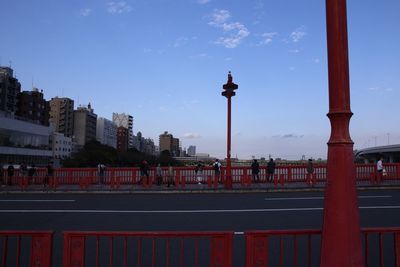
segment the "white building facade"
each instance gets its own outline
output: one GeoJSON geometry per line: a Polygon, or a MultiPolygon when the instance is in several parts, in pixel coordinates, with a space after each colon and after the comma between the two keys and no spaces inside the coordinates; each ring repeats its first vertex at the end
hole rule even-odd
{"type": "Polygon", "coordinates": [[[117,148],[117,125],[111,121],[105,118],[99,117],[101,118],[97,118],[96,139],[102,144],[110,146],[114,148],[117,148]]]}
{"type": "Polygon", "coordinates": [[[56,132],[54,132],[51,136],[50,140],[50,144],[52,149],[54,159],[65,159],[70,157],[73,150],[73,145],[72,138],[70,137],[64,136],[64,134],[56,132]]]}

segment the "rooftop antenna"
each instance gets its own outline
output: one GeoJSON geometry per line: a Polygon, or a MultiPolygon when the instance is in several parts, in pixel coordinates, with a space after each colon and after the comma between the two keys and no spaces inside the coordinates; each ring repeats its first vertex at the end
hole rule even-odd
{"type": "Polygon", "coordinates": [[[34,85],[34,77],[32,76],[31,87],[33,91],[34,85]]]}
{"type": "Polygon", "coordinates": [[[9,63],[9,67],[12,68],[12,61],[10,59],[9,63]]]}
{"type": "Polygon", "coordinates": [[[62,92],[61,97],[64,97],[64,89],[62,87],[62,92]]]}

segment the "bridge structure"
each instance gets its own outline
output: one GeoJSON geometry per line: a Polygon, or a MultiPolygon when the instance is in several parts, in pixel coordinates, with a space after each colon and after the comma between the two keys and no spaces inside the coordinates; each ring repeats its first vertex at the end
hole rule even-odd
{"type": "MultiPolygon", "coordinates": [[[[349,125],[351,116],[349,78],[346,0],[326,0],[326,12],[329,86],[329,110],[328,115],[331,125],[331,134],[328,144],[328,158],[326,170],[325,197],[323,215],[322,230],[316,232],[311,230],[302,232],[308,236],[321,233],[320,244],[320,257],[319,266],[328,267],[335,267],[366,266],[369,251],[367,230],[361,230],[360,224],[356,186],[356,167],[354,163],[353,144],[350,136],[349,125]]],[[[20,235],[31,235],[31,243],[27,246],[31,248],[29,266],[50,266],[49,256],[50,252],[44,248],[51,246],[51,238],[45,233],[39,233],[39,237],[32,233],[0,233],[4,237],[2,244],[3,266],[7,266],[8,246],[9,235],[16,235],[16,266],[20,265],[21,240],[20,235]]],[[[85,244],[89,243],[86,236],[97,236],[97,233],[64,233],[64,267],[71,266],[77,267],[85,265],[85,244]]],[[[206,247],[210,254],[207,266],[221,266],[228,267],[232,266],[231,255],[231,233],[209,233],[211,240],[206,247]]],[[[250,263],[246,266],[268,266],[267,256],[269,233],[255,233],[254,237],[246,234],[248,258],[250,263]]],[[[398,229],[378,229],[380,241],[385,232],[391,232],[393,238],[394,264],[389,266],[400,266],[400,235],[398,229]]],[[[129,242],[125,237],[136,233],[102,233],[107,237],[109,243],[108,247],[110,254],[114,256],[114,238],[118,237],[123,240],[122,251],[126,251],[129,242]]],[[[170,266],[170,249],[172,245],[169,238],[165,238],[162,246],[166,248],[165,256],[166,260],[165,266],[170,266]]],[[[141,255],[142,239],[146,234],[136,234],[140,240],[135,242],[139,248],[137,258],[140,264],[141,255]]],[[[157,248],[154,238],[150,238],[147,251],[154,255],[157,248]]],[[[194,241],[190,246],[194,247],[193,254],[196,260],[199,256],[200,241],[194,241]]],[[[181,246],[175,247],[183,252],[186,245],[184,239],[188,234],[182,232],[179,238],[181,246]]],[[[95,249],[91,251],[97,258],[100,239],[96,238],[91,241],[95,249]]],[[[293,238],[294,255],[298,255],[299,243],[293,238]]],[[[172,266],[184,266],[185,258],[185,253],[181,252],[180,263],[172,266]]],[[[284,241],[281,237],[278,244],[280,248],[284,247],[284,241]]],[[[379,242],[379,252],[383,252],[383,241],[379,242]]],[[[109,256],[109,266],[113,266],[113,257],[109,256]]],[[[150,261],[149,266],[156,266],[156,261],[150,261]]],[[[198,260],[189,266],[199,266],[198,260]]],[[[384,266],[384,261],[380,260],[380,266],[384,266]]],[[[96,260],[96,267],[102,261],[96,260]]],[[[279,234],[289,235],[288,231],[279,234]]],[[[121,266],[127,266],[126,260],[121,266]]],[[[298,266],[296,259],[293,266],[298,266]]],[[[160,232],[157,236],[165,236],[160,232]]],[[[284,266],[282,260],[279,266],[284,266]]],[[[280,258],[286,257],[282,253],[280,258]]]]}

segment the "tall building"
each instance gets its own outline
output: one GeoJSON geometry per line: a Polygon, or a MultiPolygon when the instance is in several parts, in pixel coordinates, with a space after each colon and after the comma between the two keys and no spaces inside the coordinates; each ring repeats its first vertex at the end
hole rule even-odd
{"type": "Polygon", "coordinates": [[[173,135],[165,131],[163,134],[159,135],[159,143],[160,153],[161,153],[166,150],[169,151],[172,156],[180,156],[180,143],[178,138],[174,138],[173,135]]]}
{"type": "Polygon", "coordinates": [[[50,111],[49,120],[51,124],[55,126],[55,131],[63,134],[68,137],[73,137],[74,125],[73,127],[74,119],[73,115],[74,113],[74,102],[72,99],[63,97],[64,98],[55,97],[50,100],[50,111]]]}
{"type": "Polygon", "coordinates": [[[127,128],[121,126],[117,128],[117,148],[118,152],[123,152],[127,151],[128,147],[128,142],[129,132],[127,128]]]}
{"type": "Polygon", "coordinates": [[[21,85],[17,79],[13,77],[13,69],[9,67],[4,67],[0,66],[0,111],[3,111],[11,113],[15,113],[17,110],[17,96],[19,92],[20,94],[21,89],[21,85]]]}
{"type": "Polygon", "coordinates": [[[151,155],[156,155],[156,148],[153,140],[149,138],[144,138],[142,137],[142,133],[139,131],[137,134],[137,136],[134,136],[134,146],[137,150],[145,153],[151,155]]]}
{"type": "Polygon", "coordinates": [[[117,126],[118,127],[123,127],[127,129],[128,129],[128,146],[129,148],[133,148],[134,147],[133,130],[133,116],[130,115],[125,113],[113,113],[113,117],[112,120],[117,126]]]}
{"type": "Polygon", "coordinates": [[[187,151],[188,155],[191,156],[195,156],[196,154],[196,146],[191,145],[191,147],[190,145],[187,151]]]}
{"type": "Polygon", "coordinates": [[[166,130],[163,134],[159,135],[159,145],[160,153],[167,150],[168,151],[172,154],[173,140],[173,135],[168,133],[166,130]]]}
{"type": "Polygon", "coordinates": [[[28,120],[42,125],[49,126],[49,113],[50,109],[49,102],[45,100],[43,94],[43,90],[39,91],[37,88],[33,88],[32,91],[24,91],[19,93],[17,97],[17,110],[16,115],[23,118],[28,120]]]}
{"type": "Polygon", "coordinates": [[[87,142],[92,140],[96,140],[96,134],[97,116],[89,103],[87,107],[78,107],[78,109],[74,111],[74,129],[73,134],[75,138],[76,144],[79,147],[83,147],[87,142]]]}
{"type": "Polygon", "coordinates": [[[102,144],[104,144],[112,147],[117,148],[117,126],[111,121],[105,118],[99,117],[101,118],[97,118],[97,122],[96,139],[102,144]]]}

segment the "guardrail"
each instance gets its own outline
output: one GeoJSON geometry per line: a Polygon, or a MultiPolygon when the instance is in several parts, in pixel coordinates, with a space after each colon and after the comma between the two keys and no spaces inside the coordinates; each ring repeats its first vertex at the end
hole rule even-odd
{"type": "Polygon", "coordinates": [[[232,267],[232,247],[233,233],[229,232],[64,232],[63,267],[70,267],[99,266],[100,262],[107,263],[109,267],[116,266],[193,266],[232,267]]]}
{"type": "Polygon", "coordinates": [[[1,261],[0,259],[1,266],[14,266],[18,267],[20,266],[43,267],[51,267],[52,246],[53,232],[49,231],[0,231],[1,261]]]}
{"type": "MultiPolygon", "coordinates": [[[[235,257],[234,253],[242,253],[241,242],[235,243],[233,238],[234,232],[93,232],[69,231],[63,233],[64,240],[63,244],[62,267],[106,266],[195,266],[232,267],[235,257]]],[[[245,267],[290,266],[319,266],[321,239],[321,230],[308,229],[306,230],[286,230],[252,231],[244,232],[245,240],[245,267]]],[[[53,231],[0,231],[0,266],[15,266],[52,267],[53,231]]],[[[400,228],[366,228],[361,230],[364,253],[365,266],[377,266],[381,267],[392,266],[400,267],[400,228]]]]}
{"type": "MultiPolygon", "coordinates": [[[[141,176],[139,168],[107,168],[103,175],[99,175],[96,168],[60,168],[55,170],[52,176],[47,176],[45,168],[39,168],[33,177],[25,176],[17,169],[13,177],[8,177],[6,171],[2,182],[14,185],[18,185],[22,189],[27,189],[28,185],[42,185],[56,190],[60,185],[78,185],[82,189],[87,189],[92,185],[101,185],[109,186],[110,189],[118,190],[123,186],[150,188],[158,184],[157,183],[155,168],[151,168],[149,172],[149,180],[141,176]]],[[[275,170],[272,181],[267,181],[267,173],[266,166],[260,167],[259,180],[260,184],[269,184],[276,187],[294,183],[312,186],[326,183],[327,171],[325,164],[315,164],[313,174],[307,173],[307,165],[278,165],[275,170]]],[[[167,168],[163,168],[163,178],[162,183],[167,184],[168,180],[177,188],[185,189],[186,185],[201,183],[209,188],[217,188],[225,183],[225,168],[223,167],[220,177],[215,176],[212,166],[206,166],[201,174],[195,174],[195,167],[174,167],[173,174],[169,174],[167,168]]],[[[385,164],[386,176],[383,176],[376,172],[376,168],[375,164],[357,164],[355,174],[357,184],[372,185],[383,183],[393,184],[400,182],[400,163],[394,163],[392,164],[385,164]]],[[[238,187],[248,187],[255,183],[252,178],[251,167],[232,167],[232,175],[233,183],[238,187]]]]}
{"type": "MultiPolygon", "coordinates": [[[[272,231],[257,231],[245,232],[246,242],[246,267],[291,266],[319,266],[319,259],[321,239],[321,230],[276,230],[272,231]]],[[[400,267],[400,228],[366,228],[361,230],[363,238],[363,243],[365,262],[365,266],[380,266],[378,267],[393,266],[400,267]]]]}

